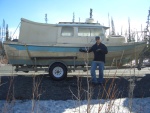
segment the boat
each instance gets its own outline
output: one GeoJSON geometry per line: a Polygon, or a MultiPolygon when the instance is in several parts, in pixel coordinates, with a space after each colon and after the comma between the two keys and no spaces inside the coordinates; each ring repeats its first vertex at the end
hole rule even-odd
{"type": "Polygon", "coordinates": [[[3,43],[7,58],[9,63],[16,67],[16,71],[22,71],[27,72],[33,69],[37,71],[43,67],[48,67],[48,70],[51,77],[56,80],[60,80],[66,77],[68,70],[75,70],[79,67],[85,66],[85,61],[89,66],[93,58],[93,53],[87,53],[87,54],[79,52],[79,48],[87,49],[91,47],[95,42],[95,36],[100,36],[102,42],[106,45],[108,49],[108,53],[106,56],[106,61],[105,66],[118,65],[123,65],[130,62],[134,59],[138,59],[138,55],[139,55],[146,45],[146,41],[136,42],[125,42],[125,38],[121,36],[119,37],[117,36],[106,38],[106,31],[109,27],[104,26],[99,23],[94,23],[94,19],[90,18],[86,19],[86,22],[60,22],[57,24],[52,24],[42,23],[36,22],[21,18],[21,23],[19,37],[16,41],[6,41],[3,43]]]}

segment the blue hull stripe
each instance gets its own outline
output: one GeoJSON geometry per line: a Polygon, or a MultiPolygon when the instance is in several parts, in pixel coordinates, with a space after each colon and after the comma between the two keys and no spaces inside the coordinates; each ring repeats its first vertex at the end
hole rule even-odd
{"type": "MultiPolygon", "coordinates": [[[[18,50],[27,50],[28,49],[30,51],[39,51],[43,52],[41,51],[46,52],[44,51],[51,52],[79,52],[79,47],[60,47],[56,46],[58,47],[54,46],[40,46],[26,45],[28,46],[13,44],[9,44],[9,46],[14,48],[18,50]]],[[[135,45],[128,45],[126,46],[110,46],[106,47],[108,48],[108,51],[121,51],[126,50],[133,49],[135,45]]]]}

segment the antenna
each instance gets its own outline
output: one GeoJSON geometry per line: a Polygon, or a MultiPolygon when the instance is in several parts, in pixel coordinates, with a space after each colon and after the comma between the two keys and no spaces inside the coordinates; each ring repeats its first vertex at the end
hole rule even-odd
{"type": "Polygon", "coordinates": [[[131,38],[130,27],[130,18],[128,18],[129,29],[129,33],[128,42],[131,42],[131,38]]]}
{"type": "Polygon", "coordinates": [[[109,13],[108,14],[108,20],[109,32],[109,36],[110,34],[110,24],[109,13]]]}
{"type": "Polygon", "coordinates": [[[72,22],[76,21],[75,20],[75,15],[73,11],[73,17],[72,22]]]}
{"type": "Polygon", "coordinates": [[[121,36],[122,34],[122,29],[123,27],[121,25],[121,36]]]}
{"type": "Polygon", "coordinates": [[[47,23],[48,19],[47,18],[47,14],[45,14],[45,23],[47,23]]]}
{"type": "Polygon", "coordinates": [[[9,35],[8,24],[6,26],[6,42],[8,39],[9,35]]]}
{"type": "Polygon", "coordinates": [[[2,31],[2,40],[4,40],[5,34],[5,20],[3,18],[3,22],[2,31]]]}
{"type": "Polygon", "coordinates": [[[80,21],[80,16],[79,18],[79,23],[80,21]]]}
{"type": "Polygon", "coordinates": [[[115,33],[115,29],[114,22],[111,16],[111,21],[112,31],[112,35],[117,35],[115,33]]]}
{"type": "Polygon", "coordinates": [[[92,16],[92,11],[94,10],[90,9],[90,18],[92,18],[93,14],[92,16]]]}

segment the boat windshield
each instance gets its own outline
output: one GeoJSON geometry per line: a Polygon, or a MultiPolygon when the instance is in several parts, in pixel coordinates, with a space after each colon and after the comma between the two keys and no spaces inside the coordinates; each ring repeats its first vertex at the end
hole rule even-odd
{"type": "Polygon", "coordinates": [[[92,37],[96,36],[100,36],[102,33],[103,35],[103,33],[102,29],[98,28],[78,28],[78,36],[85,37],[87,37],[94,36],[92,37]]]}

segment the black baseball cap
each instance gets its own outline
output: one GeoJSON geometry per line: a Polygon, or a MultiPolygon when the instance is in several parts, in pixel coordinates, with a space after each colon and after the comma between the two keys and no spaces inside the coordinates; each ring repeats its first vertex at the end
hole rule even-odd
{"type": "Polygon", "coordinates": [[[97,36],[96,35],[95,40],[99,40],[100,38],[101,37],[97,36]]]}

